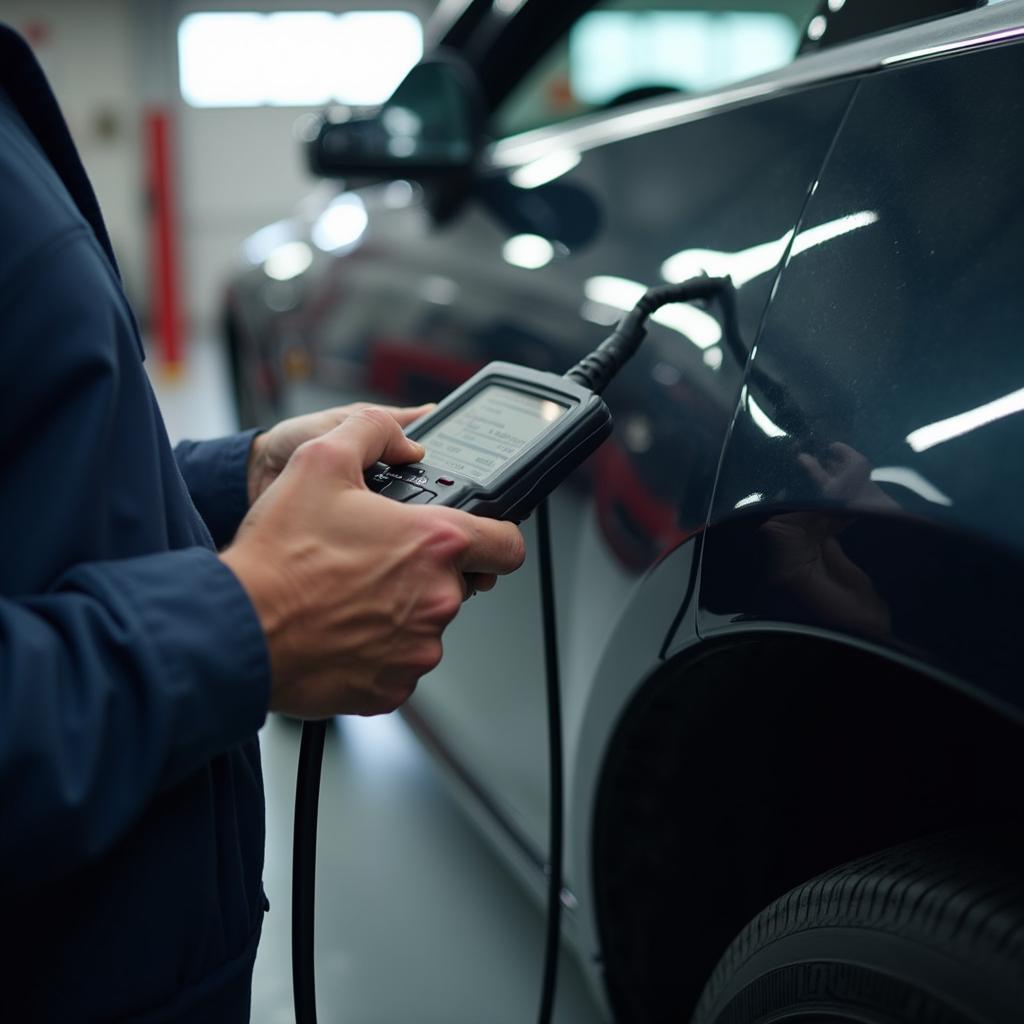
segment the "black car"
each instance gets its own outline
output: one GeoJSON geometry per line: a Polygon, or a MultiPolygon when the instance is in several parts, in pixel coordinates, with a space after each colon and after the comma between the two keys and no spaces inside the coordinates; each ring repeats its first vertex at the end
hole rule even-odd
{"type": "MultiPolygon", "coordinates": [[[[377,114],[326,119],[309,145],[321,172],[346,176],[310,216],[274,226],[248,272],[234,280],[226,313],[245,415],[252,420],[355,397],[410,403],[439,398],[492,358],[562,372],[594,346],[649,285],[704,275],[732,280],[720,303],[667,307],[653,319],[645,345],[607,392],[615,434],[552,499],[567,774],[566,936],[616,1021],[1024,1021],[1024,864],[1021,841],[1024,579],[1024,3],[735,1],[441,4],[432,31],[447,55],[428,60],[377,114]]],[[[468,807],[533,893],[543,893],[547,828],[547,757],[536,559],[464,611],[448,633],[445,659],[408,706],[408,719],[449,770],[468,807]]]]}

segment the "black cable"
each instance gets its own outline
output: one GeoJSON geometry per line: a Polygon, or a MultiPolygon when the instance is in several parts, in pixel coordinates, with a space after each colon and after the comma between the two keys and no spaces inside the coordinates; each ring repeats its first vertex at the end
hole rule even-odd
{"type": "Polygon", "coordinates": [[[733,318],[734,312],[731,303],[733,287],[731,278],[696,277],[681,283],[650,288],[641,298],[630,312],[625,315],[611,335],[563,375],[600,394],[628,360],[635,354],[646,334],[645,323],[649,316],[664,305],[724,297],[727,322],[733,318]]]}
{"type": "MultiPolygon", "coordinates": [[[[316,845],[320,785],[327,721],[320,720],[303,722],[297,772],[293,840],[292,895],[292,973],[296,1024],[317,1024],[316,1005],[314,951],[316,845]]],[[[563,778],[560,688],[551,547],[547,502],[543,501],[537,511],[538,557],[540,576],[548,719],[550,798],[548,906],[543,975],[538,1024],[549,1024],[552,1018],[556,987],[559,949],[563,863],[563,778]]]]}
{"type": "Polygon", "coordinates": [[[537,529],[548,719],[550,800],[549,817],[549,857],[547,931],[543,977],[538,1024],[549,1024],[552,1018],[556,987],[559,950],[563,862],[563,766],[560,687],[556,621],[548,506],[546,499],[537,507],[537,529]]]}
{"type": "Polygon", "coordinates": [[[293,990],[296,1024],[316,1024],[314,949],[316,844],[320,784],[327,720],[305,721],[302,727],[297,774],[293,839],[292,893],[292,962],[293,990]]]}

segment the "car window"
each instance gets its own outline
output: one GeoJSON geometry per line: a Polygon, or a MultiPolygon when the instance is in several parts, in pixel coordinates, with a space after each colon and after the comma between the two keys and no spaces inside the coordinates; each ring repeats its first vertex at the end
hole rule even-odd
{"type": "Polygon", "coordinates": [[[660,94],[704,92],[784,66],[796,56],[811,18],[819,11],[819,0],[671,0],[603,0],[587,10],[505,98],[492,117],[492,129],[498,138],[557,123],[570,118],[660,94]]]}

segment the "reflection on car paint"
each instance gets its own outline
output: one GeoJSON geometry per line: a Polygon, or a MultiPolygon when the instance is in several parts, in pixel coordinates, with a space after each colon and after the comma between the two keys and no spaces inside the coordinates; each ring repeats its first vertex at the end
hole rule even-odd
{"type": "Polygon", "coordinates": [[[322,251],[340,255],[350,252],[357,246],[365,233],[369,219],[364,201],[356,192],[345,192],[330,202],[313,223],[310,233],[313,243],[322,251]]]}
{"type": "Polygon", "coordinates": [[[773,270],[789,250],[790,258],[845,234],[877,223],[878,213],[874,211],[860,211],[794,234],[792,229],[777,239],[757,244],[746,249],[732,253],[703,249],[685,249],[662,262],[661,275],[668,283],[678,283],[699,275],[730,277],[735,287],[739,288],[756,278],[773,270]]]}
{"type": "Polygon", "coordinates": [[[1024,410],[1024,387],[967,411],[919,428],[907,435],[906,441],[915,452],[922,452],[938,444],[945,442],[1003,418],[1024,410]]]}
{"type": "Polygon", "coordinates": [[[516,168],[509,176],[510,182],[518,188],[532,189],[553,181],[572,170],[579,164],[582,158],[577,150],[570,148],[556,149],[533,161],[516,168]]]}

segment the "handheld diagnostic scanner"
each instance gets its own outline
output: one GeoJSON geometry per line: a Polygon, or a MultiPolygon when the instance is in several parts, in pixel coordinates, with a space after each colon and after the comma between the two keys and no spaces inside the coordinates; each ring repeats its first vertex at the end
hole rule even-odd
{"type": "Polygon", "coordinates": [[[492,362],[445,398],[434,410],[411,425],[406,434],[426,447],[425,460],[411,465],[389,466],[379,462],[365,474],[369,488],[398,501],[417,504],[438,503],[494,518],[521,522],[558,484],[605,440],[612,430],[612,416],[600,395],[572,379],[503,362],[492,362]]]}

